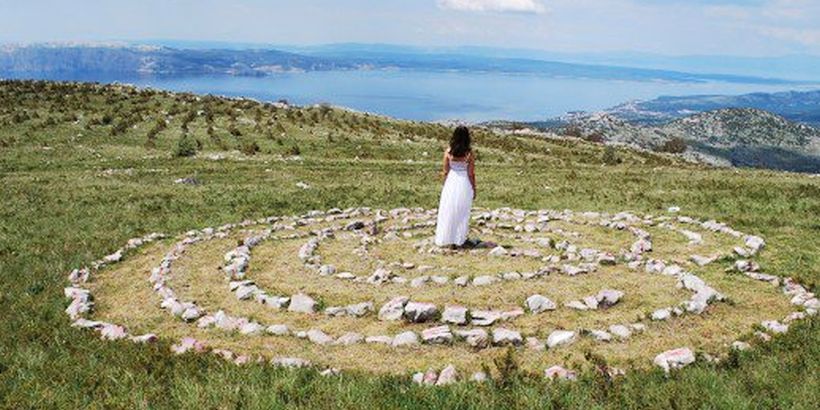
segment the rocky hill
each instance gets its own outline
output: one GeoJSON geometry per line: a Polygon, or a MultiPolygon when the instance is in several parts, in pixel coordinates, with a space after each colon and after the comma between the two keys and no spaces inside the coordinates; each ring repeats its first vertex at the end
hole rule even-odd
{"type": "Polygon", "coordinates": [[[540,128],[558,133],[610,144],[626,145],[639,148],[683,154],[689,158],[718,165],[727,165],[757,167],[816,173],[820,171],[820,130],[804,124],[800,124],[763,110],[747,108],[729,108],[694,114],[656,126],[631,123],[611,113],[575,113],[562,117],[554,123],[540,128]]]}

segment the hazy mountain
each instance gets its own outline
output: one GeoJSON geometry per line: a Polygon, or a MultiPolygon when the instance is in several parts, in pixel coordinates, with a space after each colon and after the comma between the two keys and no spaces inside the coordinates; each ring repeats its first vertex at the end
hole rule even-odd
{"type": "Polygon", "coordinates": [[[501,58],[483,55],[442,52],[428,52],[400,46],[363,46],[359,45],[318,47],[299,50],[282,51],[274,49],[205,49],[201,48],[183,49],[160,46],[79,45],[49,45],[7,46],[0,48],[0,73],[41,73],[45,72],[102,73],[122,73],[168,75],[188,74],[265,75],[279,72],[329,70],[393,69],[439,71],[498,72],[577,78],[641,81],[706,82],[713,81],[753,84],[787,84],[792,82],[786,80],[725,74],[693,74],[679,71],[586,64],[579,64],[523,58],[501,58]]]}

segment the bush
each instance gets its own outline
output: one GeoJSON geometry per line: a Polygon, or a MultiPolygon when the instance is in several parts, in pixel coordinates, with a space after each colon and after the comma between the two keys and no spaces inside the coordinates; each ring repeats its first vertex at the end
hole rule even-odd
{"type": "Polygon", "coordinates": [[[589,142],[600,144],[604,144],[605,140],[604,136],[601,132],[597,131],[583,137],[583,139],[589,142]]]}
{"type": "Polygon", "coordinates": [[[685,140],[679,137],[675,137],[668,140],[662,145],[656,148],[656,151],[661,152],[677,154],[685,152],[687,148],[687,144],[685,140]]]}
{"type": "Polygon", "coordinates": [[[602,159],[603,163],[607,165],[616,165],[621,163],[623,161],[617,155],[616,151],[614,147],[610,145],[605,147],[602,159]]]}
{"type": "Polygon", "coordinates": [[[583,138],[583,133],[580,127],[579,127],[575,125],[570,125],[566,127],[565,127],[562,133],[566,136],[579,138],[583,138]]]}
{"type": "Polygon", "coordinates": [[[187,134],[183,134],[178,141],[174,149],[173,154],[176,157],[189,157],[195,155],[197,151],[198,147],[198,143],[194,138],[187,134]]]}
{"type": "Polygon", "coordinates": [[[260,148],[256,141],[247,141],[243,143],[242,144],[240,148],[240,149],[245,155],[252,156],[256,154],[256,153],[260,151],[260,148]]]}

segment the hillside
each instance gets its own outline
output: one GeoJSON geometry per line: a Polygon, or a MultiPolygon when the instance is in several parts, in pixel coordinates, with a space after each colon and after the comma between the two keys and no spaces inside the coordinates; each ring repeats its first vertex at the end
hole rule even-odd
{"type": "MultiPolygon", "coordinates": [[[[303,215],[315,210],[435,208],[439,201],[441,153],[453,128],[439,124],[396,120],[328,106],[300,107],[246,100],[138,89],[126,86],[3,80],[0,84],[0,265],[4,319],[0,323],[0,408],[443,408],[810,408],[817,397],[820,335],[817,317],[793,322],[787,333],[774,335],[770,342],[758,341],[745,313],[771,310],[783,315],[795,309],[779,288],[729,271],[735,261],[727,256],[698,269],[698,274],[732,296],[699,316],[684,315],[674,321],[651,325],[661,332],[681,335],[663,343],[711,347],[720,352],[719,363],[699,349],[696,363],[668,375],[645,359],[623,376],[610,374],[607,356],[654,353],[660,346],[650,332],[631,341],[578,345],[552,351],[497,347],[477,352],[463,347],[418,345],[394,354],[390,347],[324,345],[288,337],[285,345],[273,336],[230,333],[176,320],[162,310],[149,278],[177,237],[191,231],[274,216],[303,215]],[[248,344],[272,354],[300,354],[312,349],[366,368],[377,362],[404,366],[420,357],[436,361],[437,369],[456,356],[475,369],[485,367],[492,380],[434,387],[417,385],[408,377],[359,371],[322,375],[314,368],[286,369],[253,360],[237,365],[216,354],[170,353],[180,337],[208,332],[234,350],[248,344]],[[126,339],[103,341],[98,333],[73,327],[66,313],[67,273],[116,251],[130,239],[161,231],[173,236],[126,254],[122,264],[103,270],[84,285],[94,288],[96,313],[118,314],[131,332],[146,323],[162,332],[154,344],[138,344],[126,339]],[[548,382],[542,365],[533,372],[529,357],[545,362],[554,358],[582,371],[575,382],[548,382]],[[751,351],[731,351],[715,336],[747,338],[755,345],[751,351]]],[[[684,162],[674,156],[574,139],[545,139],[535,135],[505,133],[474,127],[478,186],[475,208],[547,209],[614,214],[625,210],[653,221],[668,216],[670,208],[766,238],[766,245],[754,259],[764,271],[781,278],[789,275],[815,293],[820,282],[820,244],[816,240],[820,207],[820,179],[807,175],[748,169],[720,169],[684,162]]],[[[561,285],[579,296],[597,292],[612,280],[627,291],[621,306],[595,312],[560,309],[553,316],[521,316],[543,340],[554,326],[593,325],[612,316],[631,321],[645,306],[642,297],[691,296],[668,277],[627,270],[624,264],[579,277],[555,274],[539,282],[511,282],[505,292],[552,292],[561,285]]],[[[252,227],[242,222],[230,236],[193,245],[181,254],[169,283],[201,304],[217,301],[259,319],[286,313],[233,295],[221,270],[226,249],[234,249],[252,227]]],[[[301,241],[255,249],[251,275],[273,288],[319,289],[329,295],[319,305],[328,309],[334,297],[361,298],[360,288],[391,298],[394,287],[336,281],[307,272],[297,256],[301,241]]],[[[402,291],[479,304],[498,304],[501,292],[452,287],[409,288],[402,291]]],[[[591,225],[570,226],[577,239],[605,249],[633,239],[631,230],[591,225]]],[[[675,252],[699,249],[678,233],[660,231],[662,223],[652,227],[654,240],[677,247],[655,249],[652,258],[685,259],[675,252]]],[[[359,261],[358,240],[345,240],[351,231],[338,232],[338,241],[322,245],[326,257],[359,261]]],[[[452,274],[483,268],[509,269],[509,259],[486,259],[452,274]]],[[[447,257],[417,253],[408,237],[392,250],[400,257],[447,257]]],[[[317,314],[301,321],[336,321],[341,332],[359,319],[317,314]]],[[[720,245],[729,240],[709,231],[701,239],[720,245]]],[[[294,232],[323,227],[293,224],[294,232]]]]}
{"type": "Polygon", "coordinates": [[[682,154],[686,158],[714,165],[779,169],[799,172],[820,173],[820,130],[807,125],[793,122],[782,117],[759,109],[743,108],[729,108],[694,114],[658,125],[644,125],[626,120],[620,115],[608,112],[592,113],[572,113],[553,121],[540,123],[487,123],[492,128],[505,129],[531,127],[544,131],[612,144],[624,145],[642,149],[682,154]],[[678,146],[667,145],[682,140],[678,146]]]}

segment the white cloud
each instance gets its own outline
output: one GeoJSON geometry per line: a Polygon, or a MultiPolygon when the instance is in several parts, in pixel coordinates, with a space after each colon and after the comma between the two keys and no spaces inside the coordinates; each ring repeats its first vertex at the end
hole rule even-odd
{"type": "Polygon", "coordinates": [[[531,13],[541,13],[545,11],[544,5],[538,0],[438,0],[438,6],[443,9],[462,11],[481,12],[508,12],[531,13]]]}

